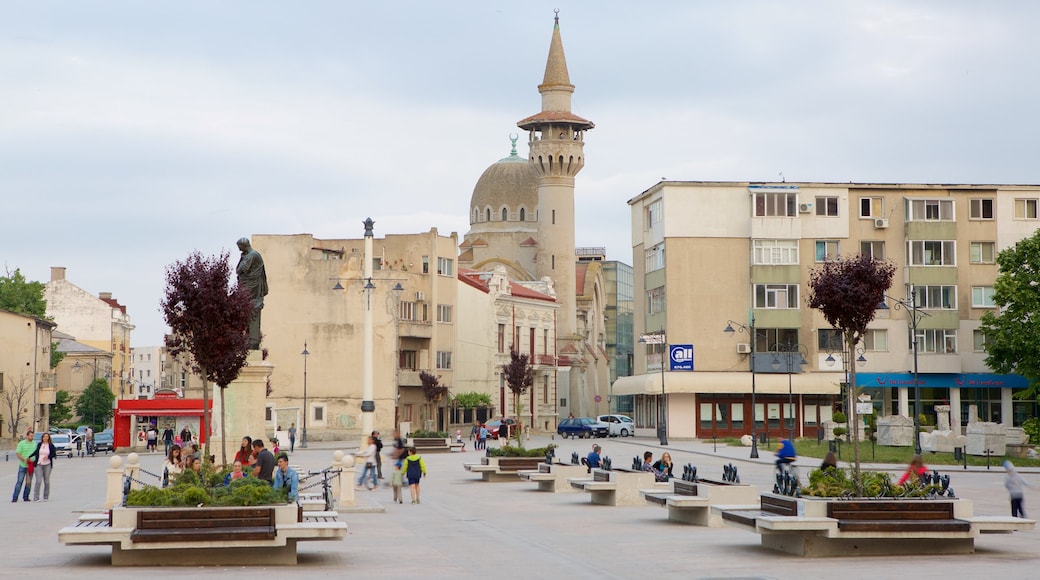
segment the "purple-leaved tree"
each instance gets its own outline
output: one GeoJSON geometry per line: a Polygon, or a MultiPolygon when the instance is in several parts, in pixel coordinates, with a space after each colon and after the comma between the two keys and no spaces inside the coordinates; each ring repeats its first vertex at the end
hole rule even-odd
{"type": "Polygon", "coordinates": [[[517,428],[514,429],[518,445],[522,446],[520,439],[520,434],[522,430],[520,400],[521,396],[527,392],[534,383],[534,369],[529,362],[529,356],[525,354],[519,354],[517,351],[510,349],[510,362],[503,366],[503,374],[506,385],[512,393],[513,399],[513,409],[517,416],[517,428]]]}
{"type": "Polygon", "coordinates": [[[206,434],[204,461],[208,461],[212,419],[210,410],[208,385],[211,381],[220,387],[222,437],[221,446],[221,462],[226,465],[226,407],[224,403],[224,391],[238,376],[246,361],[249,349],[249,324],[253,309],[252,298],[248,289],[230,283],[229,253],[225,252],[215,257],[204,257],[196,250],[184,262],[176,262],[166,268],[167,285],[161,307],[164,317],[172,332],[166,339],[166,345],[174,357],[184,353],[190,355],[192,370],[203,378],[204,425],[199,429],[206,434]]]}

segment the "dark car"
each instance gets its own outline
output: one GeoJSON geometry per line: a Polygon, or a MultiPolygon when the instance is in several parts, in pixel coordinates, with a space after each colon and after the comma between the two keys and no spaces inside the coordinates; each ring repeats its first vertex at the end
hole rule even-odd
{"type": "Polygon", "coordinates": [[[609,430],[609,426],[590,417],[582,417],[580,418],[569,418],[560,422],[558,426],[557,433],[564,437],[570,436],[572,438],[578,437],[582,438],[601,437],[607,437],[609,430]]]}
{"type": "Polygon", "coordinates": [[[114,442],[113,433],[109,431],[105,431],[94,434],[94,444],[95,452],[114,452],[114,442]]]}
{"type": "Polygon", "coordinates": [[[516,423],[516,420],[511,418],[507,418],[503,420],[494,420],[486,422],[485,425],[488,431],[489,438],[494,439],[498,439],[500,434],[501,427],[503,423],[511,430],[516,423]]]}

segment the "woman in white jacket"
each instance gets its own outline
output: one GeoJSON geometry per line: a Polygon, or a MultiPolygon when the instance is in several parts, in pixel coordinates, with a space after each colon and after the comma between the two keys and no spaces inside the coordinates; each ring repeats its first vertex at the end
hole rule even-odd
{"type": "Polygon", "coordinates": [[[360,450],[354,454],[357,458],[364,458],[365,464],[357,483],[357,490],[363,489],[363,484],[366,477],[370,472],[372,485],[370,489],[375,490],[378,486],[376,467],[376,463],[377,447],[374,440],[371,436],[367,438],[368,445],[364,450],[360,450]]]}

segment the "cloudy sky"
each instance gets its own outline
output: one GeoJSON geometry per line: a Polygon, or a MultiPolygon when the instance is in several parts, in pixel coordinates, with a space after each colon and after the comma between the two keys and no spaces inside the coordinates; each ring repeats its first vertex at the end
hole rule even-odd
{"type": "Polygon", "coordinates": [[[254,234],[311,233],[318,237],[361,237],[364,217],[376,219],[376,234],[466,231],[468,203],[474,183],[486,166],[507,155],[515,122],[541,109],[536,87],[542,78],[555,8],[559,9],[576,113],[597,123],[586,139],[587,164],[577,181],[578,246],[607,246],[609,259],[632,261],[627,200],[661,180],[752,180],[897,182],[1040,183],[1037,166],[1040,2],[819,1],[527,2],[401,0],[396,2],[155,1],[65,2],[0,0],[0,258],[3,267],[46,282],[50,266],[67,266],[69,280],[90,292],[110,291],[127,307],[136,326],[134,345],[159,345],[165,326],[158,311],[165,266],[195,250],[208,254],[234,250],[235,239],[254,234]]]}

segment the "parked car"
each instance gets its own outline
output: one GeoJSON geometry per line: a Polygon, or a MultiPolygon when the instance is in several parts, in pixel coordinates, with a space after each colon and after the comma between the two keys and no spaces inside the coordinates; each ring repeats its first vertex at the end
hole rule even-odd
{"type": "Polygon", "coordinates": [[[591,417],[581,417],[579,418],[569,418],[562,421],[558,424],[557,433],[564,437],[570,436],[572,438],[578,437],[582,438],[601,437],[606,437],[609,432],[609,428],[606,423],[602,423],[591,417]]]}
{"type": "Polygon", "coordinates": [[[488,421],[484,424],[488,431],[489,438],[498,439],[501,426],[504,422],[511,430],[515,424],[516,425],[517,421],[511,418],[507,418],[503,420],[496,420],[488,421]]]}
{"type": "Polygon", "coordinates": [[[114,437],[112,431],[102,431],[104,432],[94,434],[94,447],[95,453],[101,451],[106,453],[110,452],[114,452],[114,437]]]}
{"type": "Polygon", "coordinates": [[[608,415],[602,415],[597,418],[599,422],[607,423],[609,430],[610,437],[623,437],[634,436],[635,432],[634,423],[633,419],[625,415],[613,414],[608,415]]]}
{"type": "MultiPolygon", "coordinates": [[[[71,458],[75,455],[75,441],[71,435],[63,433],[51,433],[51,440],[55,447],[58,455],[66,455],[71,458]]],[[[43,432],[37,432],[34,436],[34,440],[37,444],[42,440],[43,432]]]]}

